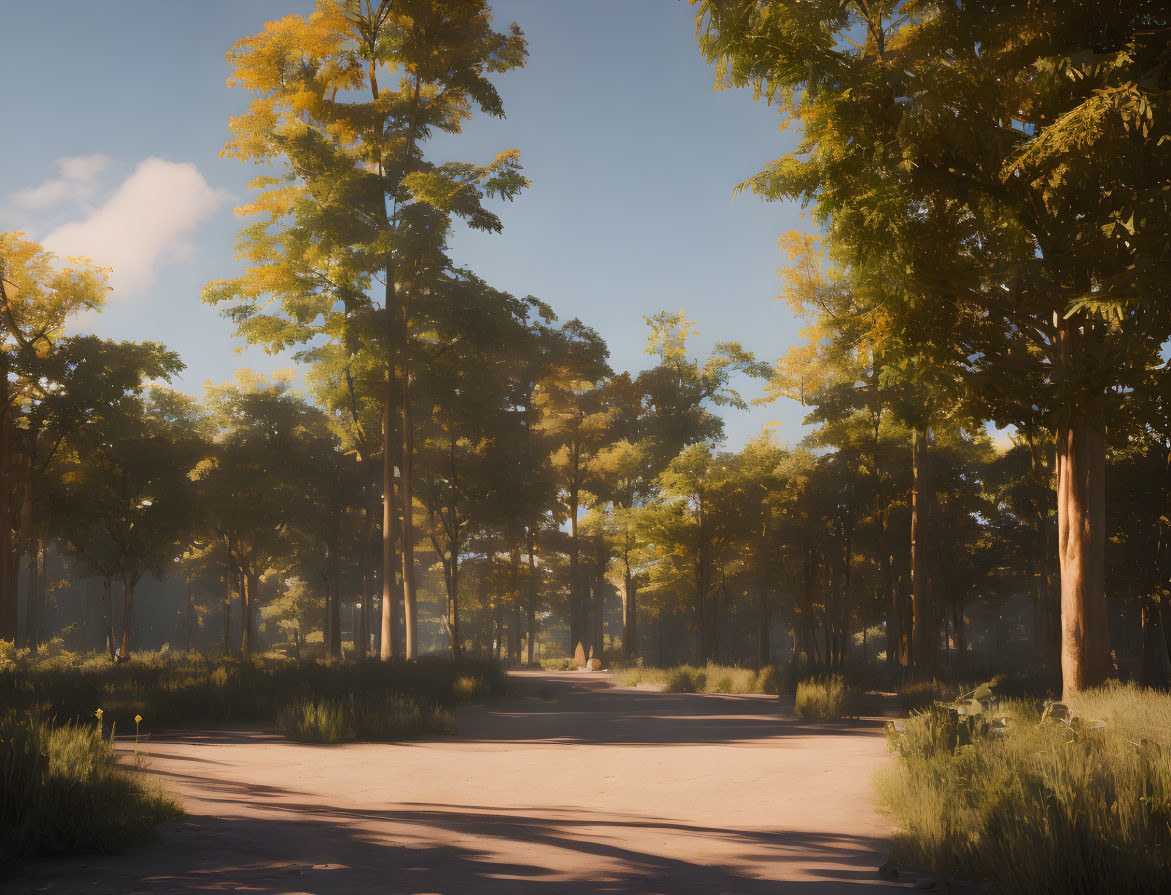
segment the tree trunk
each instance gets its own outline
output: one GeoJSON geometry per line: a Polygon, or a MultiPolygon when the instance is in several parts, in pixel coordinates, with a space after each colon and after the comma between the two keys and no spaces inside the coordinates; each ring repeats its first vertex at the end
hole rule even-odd
{"type": "MultiPolygon", "coordinates": [[[[582,605],[579,576],[578,500],[578,487],[571,483],[569,512],[570,518],[570,555],[569,559],[570,591],[570,632],[569,654],[574,655],[579,645],[585,647],[586,634],[583,630],[582,605]]],[[[575,469],[573,476],[578,475],[575,469]]]]}
{"type": "Polygon", "coordinates": [[[43,615],[44,548],[40,541],[33,541],[29,553],[26,602],[26,645],[34,653],[43,641],[42,623],[43,615]]]}
{"type": "Polygon", "coordinates": [[[124,591],[121,646],[121,656],[123,660],[129,658],[131,642],[133,601],[134,585],[124,582],[124,591]]]}
{"type": "Polygon", "coordinates": [[[11,411],[8,380],[9,364],[9,353],[0,345],[0,640],[9,640],[15,644],[17,636],[18,610],[17,590],[12,579],[12,537],[10,495],[10,441],[11,411]]]}
{"type": "Polygon", "coordinates": [[[512,604],[512,619],[509,625],[509,660],[518,664],[521,660],[521,608],[520,585],[520,545],[510,525],[509,537],[510,541],[510,600],[512,604]]]}
{"type": "Polygon", "coordinates": [[[1104,446],[1100,424],[1090,420],[1082,410],[1059,432],[1057,449],[1059,556],[1061,575],[1061,665],[1065,694],[1097,686],[1105,682],[1110,671],[1106,604],[1104,590],[1104,539],[1105,529],[1104,446]]]}
{"type": "Polygon", "coordinates": [[[111,659],[115,658],[115,644],[113,628],[111,581],[109,577],[103,577],[102,603],[105,643],[106,649],[111,659]]]}
{"type": "Polygon", "coordinates": [[[190,631],[192,595],[191,578],[189,573],[185,577],[184,629],[184,648],[185,652],[190,651],[190,631]]]}
{"type": "Polygon", "coordinates": [[[528,563],[529,573],[527,585],[528,604],[527,635],[527,659],[529,665],[533,665],[535,660],[536,622],[536,572],[534,542],[535,541],[532,527],[528,525],[528,563]]]}
{"type": "Polygon", "coordinates": [[[383,420],[384,450],[383,455],[382,573],[382,595],[380,625],[380,659],[387,660],[393,658],[397,653],[398,638],[396,605],[397,601],[397,572],[394,551],[398,514],[394,476],[393,454],[391,450],[392,432],[392,397],[393,377],[389,377],[384,399],[383,420]]]}
{"type": "Polygon", "coordinates": [[[634,661],[639,656],[637,625],[637,583],[630,570],[629,563],[627,559],[624,574],[622,600],[623,624],[623,647],[624,657],[629,661],[634,661]]]}
{"type": "Polygon", "coordinates": [[[369,653],[370,643],[371,597],[369,583],[368,541],[367,537],[368,527],[368,514],[364,508],[364,521],[359,539],[360,545],[359,559],[361,580],[361,600],[359,618],[359,630],[357,638],[357,655],[359,659],[366,659],[369,653]]]}
{"type": "Polygon", "coordinates": [[[236,585],[236,574],[233,568],[229,567],[227,571],[227,592],[223,601],[223,651],[225,655],[231,654],[231,630],[230,626],[232,601],[236,585]]]}
{"type": "Polygon", "coordinates": [[[766,589],[762,585],[758,598],[757,644],[757,668],[763,668],[771,663],[770,622],[768,598],[766,589]]]}
{"type": "Polygon", "coordinates": [[[1142,607],[1142,667],[1141,677],[1143,686],[1165,689],[1168,684],[1166,660],[1169,656],[1166,639],[1162,630],[1162,613],[1150,598],[1145,598],[1142,607]]]}
{"type": "MultiPolygon", "coordinates": [[[[402,490],[402,566],[403,588],[403,615],[405,634],[405,657],[410,660],[417,656],[416,590],[415,577],[413,509],[413,425],[411,405],[410,375],[404,357],[404,363],[402,371],[402,465],[400,470],[402,490]]],[[[406,302],[404,298],[404,319],[406,316],[406,302]]]]}
{"type": "Polygon", "coordinates": [[[240,600],[242,620],[241,629],[241,654],[247,660],[256,646],[253,607],[257,597],[258,578],[252,571],[242,569],[240,579],[240,600]]]}
{"type": "Polygon", "coordinates": [[[928,560],[927,531],[930,524],[930,486],[926,463],[927,434],[916,429],[913,434],[912,451],[911,578],[913,614],[912,643],[912,657],[914,672],[918,679],[929,679],[934,672],[937,626],[928,577],[928,560]]]}

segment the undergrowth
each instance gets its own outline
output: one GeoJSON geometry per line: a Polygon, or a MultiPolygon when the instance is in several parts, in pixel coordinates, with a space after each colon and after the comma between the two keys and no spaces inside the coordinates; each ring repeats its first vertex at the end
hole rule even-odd
{"type": "Polygon", "coordinates": [[[457,733],[451,712],[438,706],[423,706],[411,699],[402,697],[371,698],[353,695],[345,698],[315,698],[293,701],[278,713],[277,728],[290,739],[302,742],[330,744],[359,741],[373,741],[384,742],[410,739],[431,735],[457,733]]]}
{"type": "Polygon", "coordinates": [[[635,666],[620,671],[616,677],[620,686],[633,687],[643,684],[650,684],[671,692],[695,693],[708,692],[731,694],[776,694],[792,691],[787,670],[776,666],[766,666],[759,670],[739,667],[709,664],[705,666],[682,665],[669,668],[657,668],[649,666],[635,666]]]}
{"type": "Polygon", "coordinates": [[[150,838],[157,823],[181,815],[181,808],[135,769],[116,766],[113,744],[100,733],[97,721],[56,725],[39,713],[29,714],[9,709],[0,713],[0,856],[62,855],[83,852],[111,852],[150,838]]]}
{"type": "Polygon", "coordinates": [[[833,675],[825,677],[808,679],[799,683],[796,689],[795,709],[799,716],[808,720],[834,720],[855,716],[858,712],[860,700],[860,693],[849,685],[841,675],[833,675]]]}
{"type": "Polygon", "coordinates": [[[949,706],[935,706],[904,721],[897,745],[902,757],[876,775],[877,791],[899,829],[895,837],[895,855],[904,862],[963,877],[993,880],[1009,895],[1038,895],[1042,893],[1171,892],[1171,695],[1118,684],[1071,698],[1067,713],[1051,710],[1043,722],[1038,699],[999,701],[991,723],[949,706]]]}

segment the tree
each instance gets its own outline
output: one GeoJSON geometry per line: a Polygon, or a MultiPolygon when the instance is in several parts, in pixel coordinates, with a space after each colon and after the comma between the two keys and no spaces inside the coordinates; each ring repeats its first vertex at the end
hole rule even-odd
{"type": "MultiPolygon", "coordinates": [[[[287,554],[294,526],[307,519],[321,520],[323,502],[328,506],[337,456],[324,414],[291,391],[287,377],[270,382],[247,371],[239,371],[236,383],[209,387],[207,399],[220,432],[210,458],[196,470],[210,526],[210,536],[223,547],[229,567],[239,580],[242,612],[241,652],[248,657],[255,644],[255,622],[261,577],[287,554]]],[[[327,550],[326,563],[336,563],[336,556],[327,550]]],[[[327,526],[332,521],[329,511],[324,514],[327,526]]]]}
{"type": "Polygon", "coordinates": [[[129,656],[132,642],[134,590],[148,570],[163,576],[180,555],[188,534],[198,525],[195,489],[190,475],[205,453],[206,443],[199,432],[198,413],[191,399],[153,388],[146,398],[132,391],[104,410],[100,418],[91,422],[73,455],[63,464],[59,510],[54,516],[70,549],[108,580],[118,578],[123,588],[122,657],[129,656]]]}
{"type": "Polygon", "coordinates": [[[12,554],[10,434],[15,407],[32,388],[35,381],[20,373],[58,339],[66,321],[78,311],[98,308],[103,303],[107,289],[106,272],[84,259],[69,259],[62,265],[55,256],[17,232],[0,233],[0,344],[0,640],[16,638],[18,610],[16,578],[19,560],[12,554]]]}
{"type": "MultiPolygon", "coordinates": [[[[485,0],[382,0],[378,3],[320,1],[310,17],[290,16],[237,43],[229,55],[234,83],[256,95],[248,112],[232,121],[233,137],[225,152],[244,161],[285,163],[283,176],[258,178],[253,185],[261,194],[246,210],[262,220],[241,234],[242,251],[252,266],[242,278],[210,284],[205,299],[226,308],[247,338],[276,347],[306,341],[321,333],[341,341],[348,351],[378,351],[386,369],[383,415],[383,613],[388,619],[393,597],[394,453],[391,442],[395,407],[399,415],[403,598],[407,656],[416,651],[413,501],[413,379],[424,373],[415,349],[429,322],[416,316],[415,302],[447,273],[446,241],[453,217],[481,230],[499,231],[500,219],[481,205],[485,195],[510,199],[525,185],[514,150],[505,151],[485,167],[466,163],[431,164],[420,149],[434,131],[458,133],[474,107],[491,116],[504,116],[500,97],[487,76],[523,65],[527,46],[517,25],[506,34],[492,30],[485,0]],[[282,314],[265,313],[269,296],[279,300],[282,314]],[[376,282],[384,288],[381,309],[370,292],[376,282]],[[395,87],[387,87],[388,76],[400,75],[395,87]]],[[[384,657],[392,645],[384,638],[384,657]]]]}
{"type": "Polygon", "coordinates": [[[802,151],[775,162],[747,185],[768,198],[794,197],[814,204],[816,218],[851,265],[882,277],[889,285],[886,306],[897,329],[915,336],[924,353],[954,374],[1000,425],[1026,423],[1037,408],[1057,433],[1059,549],[1062,589],[1062,667],[1067,690],[1098,685],[1108,673],[1102,555],[1104,546],[1103,427],[1108,408],[1126,400],[1171,334],[1171,305],[1166,300],[1168,195],[1158,186],[1168,180],[1168,59],[1162,49],[1171,20],[1165,3],[1131,0],[1104,17],[1094,2],[863,3],[814,2],[736,3],[702,0],[697,16],[702,51],[720,66],[720,84],[750,84],[803,126],[802,151]]]}

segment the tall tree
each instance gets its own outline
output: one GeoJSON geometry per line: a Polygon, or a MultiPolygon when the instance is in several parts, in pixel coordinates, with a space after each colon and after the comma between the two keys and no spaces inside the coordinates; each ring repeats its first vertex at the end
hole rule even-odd
{"type": "Polygon", "coordinates": [[[199,520],[191,474],[205,453],[207,445],[199,430],[198,411],[191,400],[155,388],[145,400],[134,391],[101,412],[101,418],[88,425],[83,439],[62,469],[60,511],[55,515],[69,548],[108,579],[116,577],[123,588],[121,656],[128,657],[132,644],[134,592],[148,570],[163,576],[173,565],[199,520]]]}
{"type": "Polygon", "coordinates": [[[10,436],[15,409],[26,394],[34,388],[37,379],[29,377],[28,370],[61,334],[66,321],[78,311],[100,307],[107,291],[106,271],[83,259],[69,259],[64,263],[19,232],[0,233],[0,406],[0,640],[15,640],[17,635],[18,603],[16,579],[18,564],[13,554],[11,503],[12,482],[10,436]]]}
{"type": "MultiPolygon", "coordinates": [[[[248,338],[275,346],[308,339],[323,331],[317,319],[324,317],[329,335],[354,352],[364,347],[380,354],[387,370],[383,412],[383,617],[388,617],[393,599],[395,462],[397,456],[403,513],[402,574],[407,656],[416,652],[413,484],[412,380],[425,372],[417,363],[415,345],[428,326],[415,315],[415,303],[447,269],[446,241],[453,217],[476,229],[499,231],[500,219],[481,204],[485,195],[511,198],[526,185],[514,150],[504,152],[488,165],[428,162],[421,149],[435,131],[458,133],[474,107],[491,116],[503,117],[503,104],[488,76],[523,65],[527,47],[518,25],[503,33],[494,31],[485,0],[344,0],[320,0],[310,17],[290,16],[237,43],[229,54],[234,83],[256,95],[248,112],[232,121],[233,138],[225,152],[246,161],[285,163],[282,177],[259,177],[252,185],[262,194],[245,211],[262,219],[241,234],[242,251],[252,267],[244,277],[209,285],[206,300],[223,305],[248,338]],[[269,297],[279,298],[281,314],[265,311],[269,297]],[[395,451],[391,442],[396,412],[401,443],[395,451]],[[382,286],[381,308],[370,290],[382,286]]],[[[384,637],[384,656],[390,656],[391,643],[384,637]]]]}
{"type": "Polygon", "coordinates": [[[1166,302],[1170,199],[1162,186],[1170,177],[1171,61],[1164,51],[1171,13],[1160,0],[1128,0],[1106,12],[1098,2],[855,2],[779,0],[770,4],[700,0],[697,15],[701,50],[719,64],[721,84],[750,84],[803,126],[802,149],[773,164],[747,185],[770,198],[794,197],[815,204],[817,219],[853,265],[879,273],[890,283],[887,312],[936,362],[951,369],[1000,424],[1023,423],[1038,407],[1057,434],[1058,509],[1062,604],[1062,663],[1065,688],[1075,691],[1102,682],[1108,670],[1104,569],[1104,421],[1109,407],[1125,400],[1171,334],[1171,303],[1166,302]]]}

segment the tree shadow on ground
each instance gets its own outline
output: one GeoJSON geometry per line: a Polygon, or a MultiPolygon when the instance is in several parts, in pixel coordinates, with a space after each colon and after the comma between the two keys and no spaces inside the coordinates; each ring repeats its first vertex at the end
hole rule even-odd
{"type": "MultiPolygon", "coordinates": [[[[289,802],[256,804],[266,816],[241,818],[197,815],[164,826],[159,844],[114,858],[93,857],[27,867],[14,893],[117,893],[149,895],[184,891],[243,891],[257,895],[369,893],[427,893],[493,895],[586,895],[591,892],[612,895],[824,895],[872,892],[879,881],[872,857],[883,843],[871,838],[792,831],[779,832],[725,831],[667,823],[666,830],[733,837],[752,847],[751,859],[775,862],[776,875],[785,876],[785,861],[824,861],[832,866],[803,879],[782,881],[751,878],[732,867],[669,858],[623,845],[622,827],[660,825],[653,821],[478,812],[455,806],[419,806],[383,811],[334,809],[289,802]],[[521,843],[524,860],[503,860],[494,846],[501,843],[521,843]],[[449,837],[458,841],[418,843],[402,835],[404,827],[427,831],[431,840],[449,837]],[[574,831],[584,826],[609,830],[604,839],[583,837],[574,831]],[[595,870],[576,874],[583,856],[595,870]]],[[[238,793],[225,793],[224,801],[238,802],[238,793]]]]}
{"type": "Polygon", "coordinates": [[[563,683],[554,701],[512,700],[493,706],[470,708],[457,716],[461,740],[510,743],[549,742],[576,745],[693,745],[747,743],[755,741],[828,736],[874,736],[880,733],[884,720],[873,718],[828,723],[806,722],[793,713],[790,699],[712,694],[683,694],[629,689],[607,690],[604,685],[563,683]]]}

